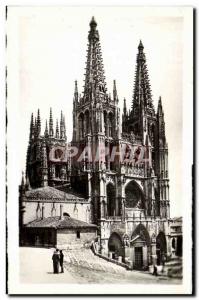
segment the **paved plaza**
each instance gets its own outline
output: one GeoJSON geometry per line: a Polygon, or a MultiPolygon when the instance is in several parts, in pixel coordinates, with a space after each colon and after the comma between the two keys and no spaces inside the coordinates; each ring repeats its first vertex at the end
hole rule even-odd
{"type": "Polygon", "coordinates": [[[20,278],[22,283],[78,283],[82,284],[91,283],[97,283],[104,284],[109,283],[124,284],[147,283],[152,284],[156,283],[163,284],[180,284],[183,282],[179,279],[172,279],[165,276],[159,276],[155,277],[147,272],[139,271],[129,271],[121,267],[96,256],[90,250],[72,251],[65,251],[64,273],[53,274],[52,256],[54,249],[35,248],[23,247],[20,250],[20,278]]]}

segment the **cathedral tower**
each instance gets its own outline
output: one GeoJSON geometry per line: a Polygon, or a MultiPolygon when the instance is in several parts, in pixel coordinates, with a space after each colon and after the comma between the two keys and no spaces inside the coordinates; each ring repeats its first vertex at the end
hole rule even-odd
{"type": "Polygon", "coordinates": [[[159,99],[157,111],[157,145],[156,150],[157,156],[156,167],[156,171],[158,179],[158,190],[160,203],[160,216],[166,218],[164,217],[169,218],[170,216],[170,208],[169,193],[168,160],[168,145],[166,139],[165,129],[164,112],[163,110],[161,96],[159,99]]]}
{"type": "Polygon", "coordinates": [[[128,112],[126,105],[126,101],[124,98],[124,102],[122,118],[122,136],[134,136],[134,142],[139,142],[141,147],[143,147],[148,156],[149,162],[147,165],[150,171],[148,172],[145,191],[146,191],[147,207],[147,213],[150,215],[165,217],[169,217],[169,190],[168,167],[168,146],[166,141],[165,128],[164,115],[161,98],[161,96],[158,103],[157,114],[155,112],[152,98],[149,78],[146,61],[146,57],[144,51],[144,47],[141,40],[138,47],[138,52],[136,62],[135,80],[132,105],[131,110],[128,112]],[[154,174],[152,179],[150,174],[154,174]],[[153,188],[149,191],[150,186],[153,188]]]}
{"type": "Polygon", "coordinates": [[[66,136],[66,130],[64,118],[63,114],[61,111],[60,125],[57,119],[55,131],[54,129],[52,109],[50,109],[49,123],[49,127],[46,119],[44,134],[42,136],[41,129],[41,124],[40,111],[38,110],[37,116],[34,122],[34,118],[33,113],[31,116],[29,142],[27,153],[26,168],[26,176],[30,182],[30,186],[34,188],[38,187],[53,186],[57,186],[67,184],[69,180],[69,173],[68,148],[66,136]]]}
{"type": "Polygon", "coordinates": [[[79,175],[78,186],[81,192],[85,193],[91,201],[94,207],[93,220],[99,219],[105,213],[101,213],[100,203],[105,200],[106,194],[103,174],[110,170],[115,168],[115,164],[111,163],[110,159],[112,147],[118,143],[120,136],[120,111],[118,105],[118,98],[116,85],[116,81],[113,82],[113,98],[107,92],[101,48],[99,34],[94,16],[90,23],[90,30],[88,34],[88,45],[86,65],[86,70],[84,88],[82,97],[78,91],[77,81],[75,84],[75,88],[73,102],[73,133],[72,146],[76,146],[79,151],[77,155],[72,158],[73,174],[72,178],[73,184],[77,186],[77,175],[79,175]]]}
{"type": "Polygon", "coordinates": [[[147,135],[149,135],[152,145],[154,141],[153,133],[154,134],[155,121],[156,119],[151,92],[151,88],[149,78],[147,66],[145,53],[144,52],[144,47],[141,40],[138,47],[138,52],[136,62],[136,67],[135,76],[133,97],[131,109],[128,114],[126,107],[126,101],[124,101],[123,116],[123,121],[122,128],[123,126],[123,131],[128,133],[133,132],[136,136],[140,137],[144,144],[147,135]]]}

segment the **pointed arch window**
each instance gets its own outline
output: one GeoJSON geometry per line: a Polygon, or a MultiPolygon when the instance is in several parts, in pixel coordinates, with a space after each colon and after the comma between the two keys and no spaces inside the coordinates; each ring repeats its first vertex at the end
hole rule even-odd
{"type": "Polygon", "coordinates": [[[149,125],[149,129],[148,130],[152,145],[154,144],[155,134],[155,128],[154,124],[150,124],[152,125],[149,125]]]}
{"type": "Polygon", "coordinates": [[[127,208],[133,208],[144,209],[145,205],[144,204],[144,197],[142,192],[138,186],[134,181],[130,181],[132,182],[129,182],[125,189],[126,205],[127,208]]]}
{"type": "Polygon", "coordinates": [[[85,132],[87,135],[90,131],[90,122],[89,117],[89,113],[88,109],[85,113],[85,132]]]}
{"type": "Polygon", "coordinates": [[[85,114],[81,113],[78,119],[79,129],[79,137],[81,140],[84,136],[84,115],[85,114]]]}
{"type": "Polygon", "coordinates": [[[110,183],[107,186],[106,194],[107,198],[107,215],[110,216],[114,216],[116,212],[116,202],[115,204],[116,198],[116,191],[114,186],[110,183]]]}
{"type": "Polygon", "coordinates": [[[108,136],[108,126],[107,113],[108,112],[104,111],[104,126],[105,136],[108,136]]]}
{"type": "Polygon", "coordinates": [[[113,117],[112,113],[109,113],[108,120],[108,136],[111,137],[113,136],[113,117]]]}

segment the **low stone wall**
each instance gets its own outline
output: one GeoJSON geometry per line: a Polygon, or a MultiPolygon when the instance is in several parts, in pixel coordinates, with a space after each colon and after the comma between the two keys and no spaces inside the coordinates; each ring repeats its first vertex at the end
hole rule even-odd
{"type": "Polygon", "coordinates": [[[92,242],[96,237],[96,229],[94,228],[85,228],[81,229],[58,229],[57,232],[57,247],[59,248],[68,250],[73,249],[80,249],[81,247],[90,248],[92,242]],[[79,237],[77,237],[77,232],[79,232],[79,237]]]}
{"type": "Polygon", "coordinates": [[[126,264],[110,258],[101,254],[96,251],[94,243],[92,243],[91,249],[95,255],[107,261],[115,264],[125,268],[128,270],[131,270],[130,266],[126,264]]]}

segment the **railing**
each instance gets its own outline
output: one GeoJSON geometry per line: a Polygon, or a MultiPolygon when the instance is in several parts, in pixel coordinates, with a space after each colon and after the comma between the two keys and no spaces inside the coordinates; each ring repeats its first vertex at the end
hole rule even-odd
{"type": "Polygon", "coordinates": [[[121,216],[108,216],[107,215],[106,220],[111,220],[109,221],[113,220],[120,221],[124,218],[121,216]]]}
{"type": "Polygon", "coordinates": [[[125,173],[125,175],[132,176],[144,177],[145,175],[145,169],[143,167],[137,166],[132,166],[126,165],[124,164],[121,169],[121,173],[125,173]]]}
{"type": "Polygon", "coordinates": [[[101,254],[96,251],[95,243],[93,240],[91,247],[92,252],[93,250],[94,255],[95,255],[107,261],[120,266],[127,269],[127,270],[131,270],[130,266],[129,265],[118,261],[113,259],[101,254]]]}

